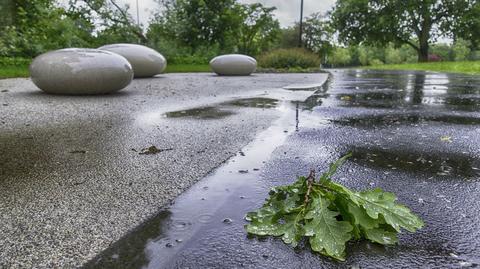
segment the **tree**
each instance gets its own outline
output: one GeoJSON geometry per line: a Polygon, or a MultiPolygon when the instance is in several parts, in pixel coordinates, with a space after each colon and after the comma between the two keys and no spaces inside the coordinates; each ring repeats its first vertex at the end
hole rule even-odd
{"type": "Polygon", "coordinates": [[[15,5],[13,0],[0,0],[0,25],[6,26],[9,25],[13,24],[13,22],[15,11],[15,5]]]}
{"type": "Polygon", "coordinates": [[[234,14],[234,8],[235,0],[182,0],[172,1],[164,1],[164,10],[156,15],[151,24],[150,36],[157,35],[170,39],[177,40],[182,46],[186,46],[192,49],[192,53],[202,46],[212,46],[218,44],[222,50],[226,49],[230,44],[228,38],[231,37],[228,33],[232,31],[241,19],[238,14],[234,14]]]}
{"type": "Polygon", "coordinates": [[[259,3],[253,3],[255,4],[245,5],[237,4],[235,8],[240,16],[240,24],[238,28],[238,32],[231,33],[237,36],[238,43],[238,52],[250,55],[255,55],[272,47],[274,43],[278,40],[280,29],[278,20],[274,19],[272,12],[277,8],[273,7],[265,7],[259,3]]]}
{"type": "Polygon", "coordinates": [[[470,51],[469,46],[470,48],[470,42],[467,41],[460,38],[453,43],[452,49],[455,62],[456,61],[463,61],[467,60],[469,55],[470,55],[470,51]]]}
{"type": "Polygon", "coordinates": [[[414,0],[338,0],[331,14],[333,26],[338,30],[340,40],[350,44],[359,44],[363,43],[377,45],[385,45],[392,41],[397,46],[407,44],[416,50],[418,55],[418,61],[423,62],[428,61],[429,44],[435,41],[438,37],[451,35],[454,30],[452,22],[462,19],[465,12],[472,9],[477,0],[424,0],[420,1],[414,0]]]}
{"type": "MultiPolygon", "coordinates": [[[[303,24],[302,39],[303,45],[306,49],[319,55],[323,58],[322,62],[326,62],[326,56],[332,52],[333,48],[332,42],[334,31],[329,24],[327,16],[323,15],[320,13],[313,13],[304,20],[303,24]]],[[[298,45],[299,23],[297,21],[293,26],[281,29],[281,38],[278,47],[283,48],[290,48],[297,47],[298,45]]]]}
{"type": "Polygon", "coordinates": [[[303,38],[304,46],[308,49],[318,54],[323,57],[332,51],[333,47],[331,42],[333,31],[327,21],[325,16],[319,13],[315,13],[307,17],[303,25],[303,38]]]}
{"type": "Polygon", "coordinates": [[[69,0],[69,16],[80,18],[85,22],[89,22],[99,24],[100,27],[97,27],[97,43],[103,44],[117,42],[124,42],[147,43],[147,39],[144,34],[142,28],[134,23],[132,16],[128,13],[129,5],[122,7],[114,0],[69,0]]]}
{"type": "Polygon", "coordinates": [[[298,37],[299,29],[298,24],[293,25],[295,26],[291,26],[286,28],[282,28],[280,31],[280,37],[279,42],[277,46],[280,48],[291,48],[298,47],[298,37]]]}
{"type": "Polygon", "coordinates": [[[219,52],[238,52],[246,54],[255,55],[272,47],[278,38],[280,30],[279,23],[272,15],[275,8],[267,7],[257,3],[248,5],[238,3],[234,0],[223,0],[219,1],[207,0],[180,0],[176,1],[166,0],[164,4],[164,10],[156,14],[150,25],[147,34],[152,43],[159,44],[166,43],[161,40],[175,40],[179,47],[186,47],[190,49],[192,55],[208,47],[210,50],[218,48],[219,52]]]}
{"type": "Polygon", "coordinates": [[[88,46],[91,36],[89,32],[77,27],[75,20],[71,18],[63,7],[57,6],[55,0],[13,0],[13,12],[10,25],[1,27],[0,36],[0,53],[5,56],[32,57],[49,50],[73,46],[80,47],[88,46]]]}
{"type": "Polygon", "coordinates": [[[329,60],[329,61],[332,65],[336,67],[339,66],[344,66],[349,65],[352,59],[352,57],[348,48],[336,47],[333,51],[333,52],[329,60]]]}
{"type": "Polygon", "coordinates": [[[459,20],[455,21],[454,29],[454,33],[455,37],[459,38],[463,38],[465,40],[470,41],[471,45],[470,50],[480,49],[480,1],[476,1],[471,7],[465,10],[464,15],[459,20]]]}
{"type": "Polygon", "coordinates": [[[385,63],[388,64],[398,64],[402,62],[402,58],[399,49],[391,45],[393,44],[389,44],[386,48],[385,46],[385,63]]]}

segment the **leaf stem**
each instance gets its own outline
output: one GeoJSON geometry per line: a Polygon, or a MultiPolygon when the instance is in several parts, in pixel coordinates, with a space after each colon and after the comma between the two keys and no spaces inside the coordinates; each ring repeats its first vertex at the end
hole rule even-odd
{"type": "Polygon", "coordinates": [[[307,182],[307,191],[305,195],[304,206],[305,206],[308,204],[313,185],[315,181],[315,170],[311,168],[310,173],[306,180],[307,182]]]}

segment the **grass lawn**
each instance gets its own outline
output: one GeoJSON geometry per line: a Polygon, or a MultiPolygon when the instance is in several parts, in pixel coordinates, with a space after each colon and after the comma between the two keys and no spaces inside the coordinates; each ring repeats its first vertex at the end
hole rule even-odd
{"type": "Polygon", "coordinates": [[[385,65],[380,65],[363,67],[366,69],[395,70],[422,70],[429,71],[448,72],[455,73],[476,74],[480,74],[480,61],[466,61],[462,62],[442,62],[420,63],[405,64],[385,65]]]}
{"type": "Polygon", "coordinates": [[[201,65],[181,64],[170,64],[172,65],[167,65],[167,67],[165,73],[173,73],[192,72],[211,72],[211,70],[208,64],[201,65]]]}
{"type": "Polygon", "coordinates": [[[29,75],[28,70],[28,66],[0,66],[0,79],[8,78],[23,77],[28,77],[29,75]]]}
{"type": "MultiPolygon", "coordinates": [[[[165,73],[193,72],[211,72],[209,65],[197,65],[177,64],[167,65],[165,73]]],[[[28,66],[0,66],[0,79],[10,78],[23,77],[28,77],[29,75],[28,70],[28,66]]]]}

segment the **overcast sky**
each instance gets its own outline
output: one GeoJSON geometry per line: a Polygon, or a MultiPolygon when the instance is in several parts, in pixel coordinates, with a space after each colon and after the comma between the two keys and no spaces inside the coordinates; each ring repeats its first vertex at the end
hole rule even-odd
{"type": "MultiPolygon", "coordinates": [[[[277,9],[275,14],[282,27],[286,27],[292,25],[294,21],[298,21],[300,12],[300,0],[238,0],[242,3],[252,3],[259,2],[266,6],[275,6],[277,9]]],[[[336,0],[304,0],[304,15],[307,16],[312,13],[319,12],[324,12],[330,9],[336,0]]],[[[158,4],[153,0],[138,0],[140,12],[140,22],[145,25],[147,24],[151,15],[152,11],[158,8],[158,4]]],[[[136,0],[119,0],[118,3],[126,3],[130,5],[130,11],[135,19],[136,21],[136,0]]]]}

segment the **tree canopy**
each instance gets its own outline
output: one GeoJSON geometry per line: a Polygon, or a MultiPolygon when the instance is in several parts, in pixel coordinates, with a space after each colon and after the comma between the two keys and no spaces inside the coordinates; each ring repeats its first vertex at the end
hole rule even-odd
{"type": "MultiPolygon", "coordinates": [[[[215,55],[227,53],[239,53],[258,56],[274,49],[293,48],[298,46],[299,22],[282,29],[274,15],[275,7],[268,7],[258,3],[244,4],[236,0],[155,0],[159,5],[150,8],[157,11],[147,25],[137,25],[133,19],[128,5],[121,5],[119,0],[0,0],[0,57],[18,57],[31,58],[46,51],[68,47],[97,47],[110,43],[137,43],[146,45],[158,50],[172,63],[205,64],[215,55]]],[[[302,30],[302,47],[320,56],[322,63],[346,66],[361,64],[411,62],[414,57],[423,62],[428,60],[431,53],[436,54],[431,59],[449,60],[472,59],[480,57],[475,51],[480,45],[480,0],[338,0],[331,12],[326,14],[314,13],[305,17],[302,30]],[[437,44],[445,39],[452,40],[452,44],[437,44]]]]}
{"type": "Polygon", "coordinates": [[[238,3],[234,0],[180,0],[176,1],[166,1],[164,10],[157,14],[152,22],[147,35],[154,38],[159,37],[175,40],[181,45],[190,48],[195,52],[205,46],[218,47],[220,51],[229,52],[236,52],[254,55],[271,47],[273,42],[277,40],[280,29],[278,21],[274,18],[272,12],[276,9],[257,3],[248,5],[238,3]]]}
{"type": "Polygon", "coordinates": [[[452,36],[455,31],[465,33],[460,24],[455,29],[455,22],[464,21],[465,27],[469,24],[465,19],[464,15],[474,13],[474,7],[478,5],[477,0],[425,0],[421,1],[413,0],[338,0],[331,14],[332,24],[338,32],[340,40],[349,44],[359,44],[363,43],[370,44],[385,45],[392,41],[395,45],[407,44],[417,51],[419,61],[428,61],[429,45],[440,37],[452,36]]]}

